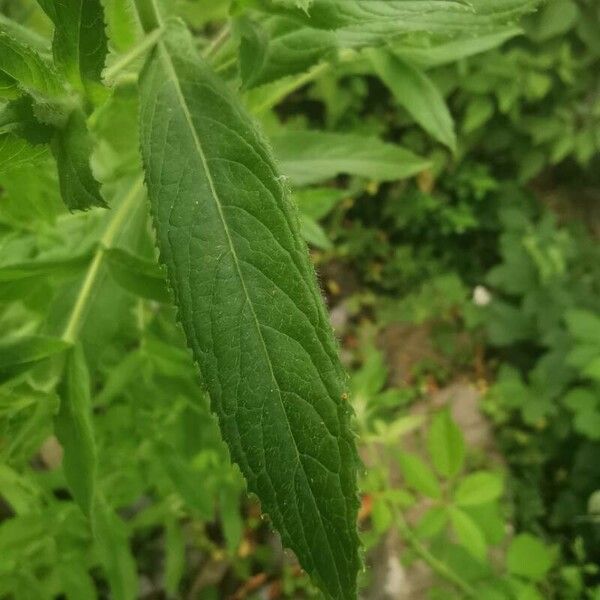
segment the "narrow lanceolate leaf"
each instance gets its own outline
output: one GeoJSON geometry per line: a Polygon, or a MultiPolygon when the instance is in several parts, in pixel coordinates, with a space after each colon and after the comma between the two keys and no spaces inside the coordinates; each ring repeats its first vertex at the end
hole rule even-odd
{"type": "Polygon", "coordinates": [[[454,122],[443,97],[429,77],[424,73],[398,57],[388,50],[382,49],[371,49],[368,54],[377,74],[390,90],[397,101],[430,135],[454,152],[456,148],[456,135],[454,129],[454,122]]]}
{"type": "Polygon", "coordinates": [[[72,84],[77,85],[101,84],[101,74],[104,67],[107,51],[107,39],[105,28],[103,9],[100,0],[38,0],[40,5],[50,18],[54,24],[53,52],[56,63],[72,84]]]}
{"type": "Polygon", "coordinates": [[[274,151],[283,172],[295,185],[305,185],[330,179],[340,174],[356,175],[379,181],[391,181],[410,177],[430,167],[429,161],[400,146],[384,142],[373,137],[317,131],[294,131],[290,130],[272,137],[274,151]]]}
{"type": "Polygon", "coordinates": [[[81,346],[76,346],[67,352],[64,374],[59,388],[60,406],[54,422],[56,435],[64,450],[63,467],[66,479],[74,498],[85,514],[90,515],[94,498],[94,487],[96,467],[96,453],[91,414],[90,383],[88,369],[81,346]]]}
{"type": "Polygon", "coordinates": [[[135,560],[131,552],[127,530],[124,523],[99,493],[94,508],[93,530],[94,536],[94,549],[103,568],[104,573],[110,588],[110,597],[115,600],[134,600],[139,597],[139,587],[135,560]]]}
{"type": "MultiPolygon", "coordinates": [[[[287,9],[287,13],[310,27],[335,30],[338,41],[344,45],[360,46],[380,43],[400,35],[415,32],[424,32],[447,36],[463,33],[471,35],[477,32],[494,30],[499,26],[511,23],[540,4],[540,0],[471,0],[464,2],[451,0],[315,0],[308,11],[287,9]]],[[[273,12],[282,12],[282,8],[276,0],[261,0],[261,9],[273,12]]]]}
{"type": "Polygon", "coordinates": [[[85,210],[95,206],[106,206],[100,192],[100,185],[93,176],[90,165],[90,157],[92,149],[92,143],[83,112],[74,109],[63,128],[58,130],[52,142],[52,148],[57,164],[61,194],[64,202],[70,210],[85,210]]]}
{"type": "Polygon", "coordinates": [[[344,398],[344,378],[332,333],[305,246],[299,235],[297,218],[263,138],[237,101],[199,59],[187,31],[172,23],[149,59],[140,77],[141,109],[140,113],[141,147],[158,243],[189,345],[201,369],[231,455],[282,536],[284,544],[292,548],[327,598],[348,599],[355,597],[358,557],[355,441],[349,427],[350,410],[344,398]]]}

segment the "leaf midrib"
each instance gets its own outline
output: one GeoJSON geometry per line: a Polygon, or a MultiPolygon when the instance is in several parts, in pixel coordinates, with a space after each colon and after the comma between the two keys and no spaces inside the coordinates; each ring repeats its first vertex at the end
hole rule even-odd
{"type": "MultiPolygon", "coordinates": [[[[200,157],[219,216],[245,297],[247,303],[250,309],[269,369],[271,378],[277,393],[283,412],[290,437],[293,443],[298,463],[302,470],[314,506],[323,530],[333,564],[336,565],[335,555],[331,546],[324,523],[323,518],[320,511],[300,454],[287,414],[280,387],[275,376],[273,367],[261,329],[260,321],[259,321],[252,302],[243,276],[235,248],[223,210],[222,204],[216,189],[214,181],[200,140],[196,132],[188,105],[183,94],[175,68],[168,51],[165,47],[163,42],[159,42],[156,47],[160,57],[171,78],[180,102],[180,105],[192,136],[197,152],[200,157]]],[[[336,566],[336,575],[339,591],[343,590],[339,572],[336,566]]]]}

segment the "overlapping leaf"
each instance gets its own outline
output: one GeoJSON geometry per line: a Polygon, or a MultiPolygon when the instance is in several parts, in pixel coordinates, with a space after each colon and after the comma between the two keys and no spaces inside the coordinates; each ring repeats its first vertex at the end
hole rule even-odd
{"type": "Polygon", "coordinates": [[[249,118],[227,89],[200,63],[187,32],[172,24],[152,55],[141,76],[141,146],[161,258],[167,268],[187,340],[202,371],[223,435],[252,492],[256,493],[287,546],[291,547],[328,598],[348,599],[356,596],[356,577],[359,564],[356,525],[356,453],[349,425],[349,409],[343,397],[344,379],[332,333],[291,205],[266,145],[249,118]]]}

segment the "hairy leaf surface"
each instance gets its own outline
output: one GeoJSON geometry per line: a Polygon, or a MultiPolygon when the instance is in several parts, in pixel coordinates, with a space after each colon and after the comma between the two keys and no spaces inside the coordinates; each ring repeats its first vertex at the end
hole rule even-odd
{"type": "Polygon", "coordinates": [[[222,83],[200,62],[188,33],[176,24],[171,26],[152,54],[141,76],[141,147],[161,259],[166,266],[186,338],[200,367],[230,453],[247,479],[249,490],[257,494],[287,546],[291,547],[328,598],[355,598],[358,557],[355,441],[349,427],[349,408],[344,398],[344,376],[329,322],[292,206],[265,143],[248,116],[222,83]]]}

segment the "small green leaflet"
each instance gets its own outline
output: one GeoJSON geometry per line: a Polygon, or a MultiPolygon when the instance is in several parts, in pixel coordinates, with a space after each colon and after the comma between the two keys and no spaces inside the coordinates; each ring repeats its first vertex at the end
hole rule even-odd
{"type": "Polygon", "coordinates": [[[460,428],[455,424],[450,415],[450,411],[447,409],[436,414],[433,419],[428,433],[427,442],[427,447],[432,463],[439,474],[445,477],[453,477],[457,475],[461,469],[463,465],[465,457],[465,446],[463,437],[460,428]]]}
{"type": "Polygon", "coordinates": [[[77,87],[86,87],[90,84],[100,84],[107,52],[107,40],[105,29],[103,10],[100,0],[38,0],[39,4],[53,22],[55,27],[53,42],[53,53],[56,65],[60,68],[68,80],[77,87]]]}
{"type": "Polygon", "coordinates": [[[96,467],[96,452],[91,414],[90,383],[88,369],[81,346],[77,345],[67,351],[63,377],[58,389],[60,400],[59,411],[54,420],[55,433],[63,448],[63,468],[67,482],[75,500],[85,514],[91,515],[93,505],[96,467]]]}
{"type": "Polygon", "coordinates": [[[74,110],[70,115],[65,126],[57,130],[51,145],[57,164],[61,194],[64,202],[70,210],[85,210],[93,206],[106,206],[100,192],[100,185],[93,176],[90,165],[90,156],[92,148],[92,142],[87,127],[84,114],[78,110],[74,110]]]}
{"type": "Polygon", "coordinates": [[[452,117],[441,94],[427,75],[387,50],[383,49],[373,49],[368,51],[368,55],[379,77],[391,91],[398,103],[434,138],[448,147],[453,153],[456,149],[456,136],[452,117]]]}
{"type": "Polygon", "coordinates": [[[276,157],[279,162],[281,170],[292,183],[299,186],[323,181],[344,173],[363,177],[378,181],[393,181],[413,176],[430,167],[430,162],[399,146],[381,141],[376,138],[318,131],[293,131],[289,130],[271,137],[276,157]]]}
{"type": "Polygon", "coordinates": [[[460,509],[455,507],[449,507],[449,513],[452,526],[460,544],[476,558],[481,561],[485,560],[487,545],[483,532],[476,523],[467,513],[460,509]]]}
{"type": "Polygon", "coordinates": [[[158,243],[187,340],[202,371],[225,441],[246,479],[250,491],[257,494],[286,546],[290,547],[328,599],[347,600],[356,597],[356,579],[359,566],[356,520],[358,504],[356,489],[357,459],[354,438],[349,426],[350,408],[344,397],[345,379],[328,319],[303,240],[299,236],[297,218],[263,138],[228,89],[200,61],[187,30],[172,22],[149,58],[140,78],[140,120],[142,156],[158,243]]]}

